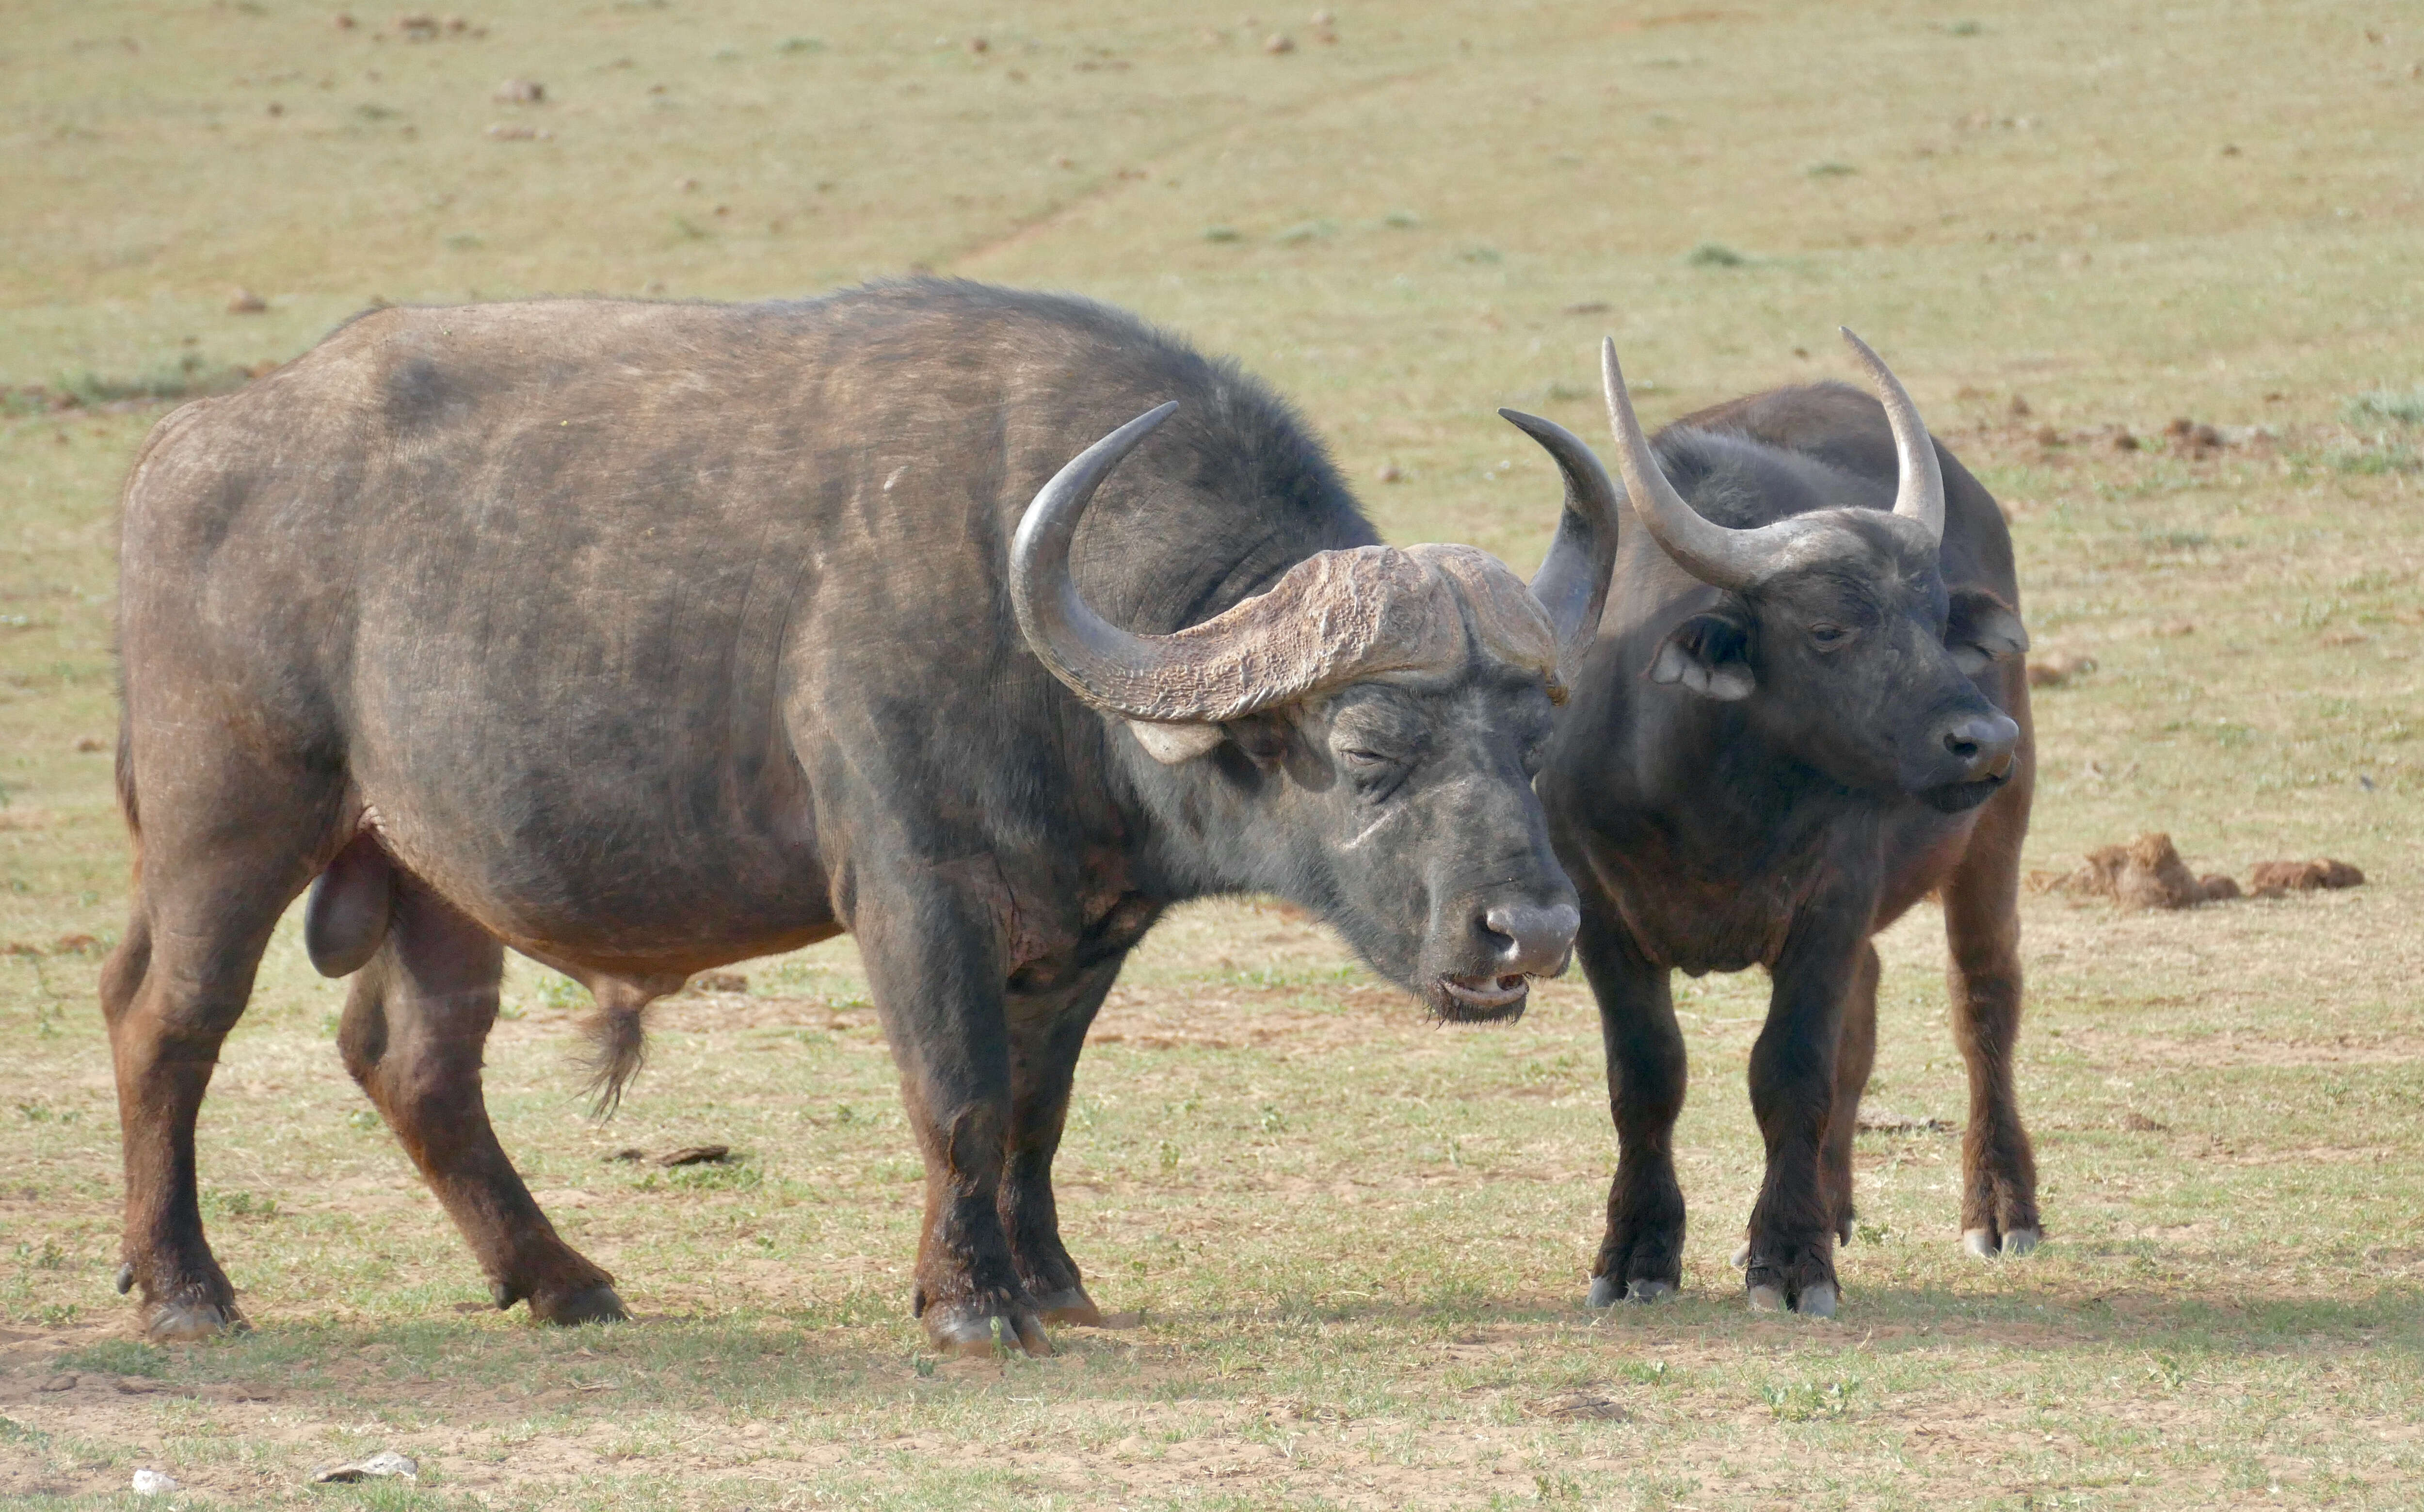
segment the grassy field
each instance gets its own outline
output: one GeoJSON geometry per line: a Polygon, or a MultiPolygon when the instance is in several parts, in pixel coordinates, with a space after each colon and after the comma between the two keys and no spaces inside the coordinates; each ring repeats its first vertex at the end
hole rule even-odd
{"type": "Polygon", "coordinates": [[[200,1],[12,8],[0,36],[0,1503],[10,1506],[1773,1507],[2424,1505],[2424,472],[2423,9],[2412,3],[1341,5],[1331,29],[1303,15],[1058,6],[494,5],[417,40],[385,10],[200,1]],[[1756,1187],[1758,1143],[1741,1085],[1765,979],[1704,979],[1680,991],[1698,1076],[1678,1160],[1695,1216],[1682,1299],[1652,1312],[1580,1307],[1613,1150],[1588,994],[1560,982],[1512,1028],[1442,1030],[1274,904],[1190,907],[1150,940],[1100,1020],[1060,1166],[1064,1233],[1123,1330],[1061,1330],[1055,1359],[936,1361],[905,1312],[919,1170],[848,941],[748,967],[749,990],[664,1004],[652,1064],[613,1123],[587,1120],[567,1061],[570,984],[517,963],[488,1075],[502,1138],[571,1240],[617,1273],[635,1324],[553,1333],[488,1311],[471,1261],[336,1059],[341,996],[282,931],[202,1117],[204,1213],[257,1331],[208,1347],[146,1346],[115,1295],[118,1142],[93,976],[123,921],[126,847],[109,798],[113,491],[163,392],[291,356],[367,302],[593,290],[719,298],[797,294],[912,266],[1102,295],[1235,354],[1301,400],[1393,539],[1470,539],[1529,568],[1553,519],[1551,470],[1491,410],[1519,404],[1598,437],[1592,348],[1614,331],[1651,422],[1756,387],[1842,372],[1833,325],[1865,333],[2012,513],[2033,634],[2097,667],[2036,696],[2043,769],[2031,866],[2161,828],[2202,872],[2328,853],[2367,870],[2363,889],[2144,916],[2043,894],[2024,904],[2032,1006],[2020,1079],[2038,1141],[2049,1244],[2025,1263],[1957,1258],[1959,1067],[1944,1024],[1939,921],[1924,907],[1889,935],[1874,1107],[1913,1122],[1859,1141],[1860,1227],[1836,1323],[1748,1315],[1726,1260],[1756,1187]],[[309,1488],[311,1467],[389,1447],[419,1457],[417,1483],[309,1488]],[[714,1141],[739,1159],[678,1170],[610,1157],[714,1141]],[[167,1504],[127,1495],[137,1466],[184,1483],[167,1504]],[[2217,426],[2220,449],[2167,438],[2176,418],[2217,426]],[[508,78],[542,82],[543,103],[494,101],[508,78]]]}

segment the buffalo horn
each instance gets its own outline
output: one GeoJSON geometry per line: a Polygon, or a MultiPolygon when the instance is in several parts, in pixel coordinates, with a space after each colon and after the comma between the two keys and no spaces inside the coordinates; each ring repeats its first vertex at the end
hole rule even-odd
{"type": "Polygon", "coordinates": [[[1931,438],[1907,392],[1879,357],[1849,328],[1838,327],[1878,390],[1890,425],[1897,451],[1899,480],[1893,514],[1923,524],[1934,543],[1940,545],[1944,527],[1945,491],[1939,461],[1931,438]]]}
{"type": "Polygon", "coordinates": [[[1568,682],[1595,636],[1610,583],[1619,533],[1618,496],[1609,476],[1592,451],[1572,433],[1546,420],[1502,407],[1498,413],[1547,451],[1562,473],[1565,489],[1565,506],[1552,546],[1529,586],[1549,615],[1558,645],[1559,662],[1568,682]]]}
{"type": "Polygon", "coordinates": [[[1083,600],[1068,563],[1077,525],[1105,476],[1178,407],[1174,401],[1158,406],[1114,430],[1062,467],[1031,501],[1015,533],[1011,549],[1009,587],[1016,618],[1028,644],[1054,675],[1097,707],[1132,717],[1171,717],[1153,708],[1153,685],[1169,654],[1157,638],[1134,634],[1107,622],[1083,600]]]}
{"type": "Polygon", "coordinates": [[[1695,577],[1720,589],[1738,590],[1748,587],[1768,557],[1770,542],[1760,538],[1770,527],[1737,531],[1708,520],[1676,491],[1658,463],[1631,404],[1611,337],[1603,342],[1603,374],[1605,397],[1615,440],[1619,469],[1635,514],[1669,557],[1695,577]]]}

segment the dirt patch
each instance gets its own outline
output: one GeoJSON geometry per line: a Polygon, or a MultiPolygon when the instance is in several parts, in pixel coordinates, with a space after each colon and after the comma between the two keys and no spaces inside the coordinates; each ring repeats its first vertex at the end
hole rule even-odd
{"type": "Polygon", "coordinates": [[[2329,1040],[2275,1039],[2228,1034],[2191,1039],[2075,1026],[2065,1031],[2065,1041],[2092,1050],[2100,1062],[2116,1064],[2149,1061],[2210,1068],[2288,1068],[2371,1065],[2424,1065],[2424,1039],[2402,1037],[2364,1038],[2345,1035],[2329,1040]]]}

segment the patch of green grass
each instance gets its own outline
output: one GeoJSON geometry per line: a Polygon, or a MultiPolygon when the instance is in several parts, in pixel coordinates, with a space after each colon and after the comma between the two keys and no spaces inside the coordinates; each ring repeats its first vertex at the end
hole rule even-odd
{"type": "Polygon", "coordinates": [[[1710,268],[1735,268],[1748,265],[1752,260],[1747,256],[1724,244],[1716,242],[1703,242],[1694,247],[1682,259],[1688,266],[1710,268]]]}
{"type": "Polygon", "coordinates": [[[109,1338],[62,1352],[54,1361],[60,1369],[72,1371],[88,1370],[115,1375],[161,1379],[168,1374],[171,1358],[168,1352],[154,1345],[132,1340],[109,1338]]]}
{"type": "Polygon", "coordinates": [[[1771,1383],[1761,1388],[1761,1398],[1776,1420],[1791,1423],[1841,1419],[1850,1414],[1859,1384],[1856,1377],[1838,1377],[1822,1382],[1801,1381],[1771,1383]]]}
{"type": "Polygon", "coordinates": [[[2424,424],[2424,386],[2404,390],[2376,390],[2354,396],[2345,404],[2342,410],[2343,418],[2355,424],[2387,422],[2406,426],[2424,424]]]}

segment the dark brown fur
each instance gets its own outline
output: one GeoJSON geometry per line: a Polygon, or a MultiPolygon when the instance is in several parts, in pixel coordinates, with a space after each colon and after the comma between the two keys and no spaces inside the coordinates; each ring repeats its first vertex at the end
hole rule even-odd
{"type": "Polygon", "coordinates": [[[1619,1152],[1591,1289],[1594,1302],[1658,1295],[1679,1283],[1685,1212],[1672,1164],[1671,1129],[1684,1099],[1684,1050],[1669,995],[1668,974],[1768,968],[1774,981],[1770,1016],[1750,1058],[1750,1098],[1767,1146],[1766,1176],[1748,1225],[1749,1284],[1795,1304],[1815,1287],[1821,1311],[1834,1305],[1833,1247],[1853,1235],[1852,1150],[1858,1102],[1874,1059],[1878,961],[1870,938],[1933,890],[1943,894],[1954,1035],[1970,1072],[1971,1105],[1964,1149],[1963,1226],[1976,1250],[2025,1250],[2039,1235],[2033,1155],[2017,1106],[2011,1066],[2022,1006],[2016,893],[2034,774],[2029,708],[2009,536],[1992,497],[1940,447],[1949,497],[1942,548],[1930,562],[1874,523],[1894,499],[1897,466],[1882,410],[1865,395],[1832,385],[1766,393],[1688,417],[1659,437],[1661,464],[1702,514],[1735,528],[1835,509],[1847,544],[1824,584],[1778,578],[1738,597],[1692,580],[1628,519],[1598,647],[1585,666],[1540,784],[1561,854],[1584,901],[1578,949],[1600,1003],[1619,1152]],[[1938,730],[2000,710],[2018,727],[2001,786],[1928,774],[1938,730]],[[1864,634],[1877,654],[1796,651],[1801,600],[1880,605],[1864,634]],[[1720,699],[1649,675],[1670,656],[1720,660],[1757,675],[1755,691],[1720,699]],[[2004,649],[1966,677],[1951,656],[1973,633],[2004,649]]]}
{"type": "Polygon", "coordinates": [[[1235,721],[1195,758],[1167,766],[1045,669],[1011,612],[1008,547],[1031,500],[1071,456],[1165,400],[1179,407],[1100,488],[1075,536],[1071,571],[1092,608],[1124,629],[1161,634],[1217,616],[1316,553],[1377,544],[1334,467],[1284,403],[1240,372],[1098,304],[960,283],[913,279],[810,301],[724,306],[559,301],[371,313],[240,394],[180,409],[158,427],[126,489],[121,559],[122,800],[142,857],[129,929],[102,982],[120,1090],[128,1189],[122,1257],[156,1335],[208,1334],[238,1316],[196,1204],[194,1118],[273,926],[316,875],[306,942],[324,971],[352,971],[343,1058],[468,1239],[498,1300],[560,1322],[620,1314],[611,1279],[558,1238],[499,1146],[481,1100],[480,1066],[505,947],[569,973],[594,994],[595,1089],[609,1108],[639,1064],[645,1007],[695,972],[854,932],[929,1172],[914,1301],[938,1345],[982,1347],[997,1328],[1040,1347],[1042,1321],[1093,1313],[1057,1229],[1049,1178],[1082,1037],[1124,956],[1169,902],[1217,891],[1275,891],[1332,921],[1377,968],[1418,993],[1503,968],[1493,907],[1573,916],[1528,776],[1551,716],[1542,677],[1483,656],[1421,678],[1368,679],[1235,721]]]}

